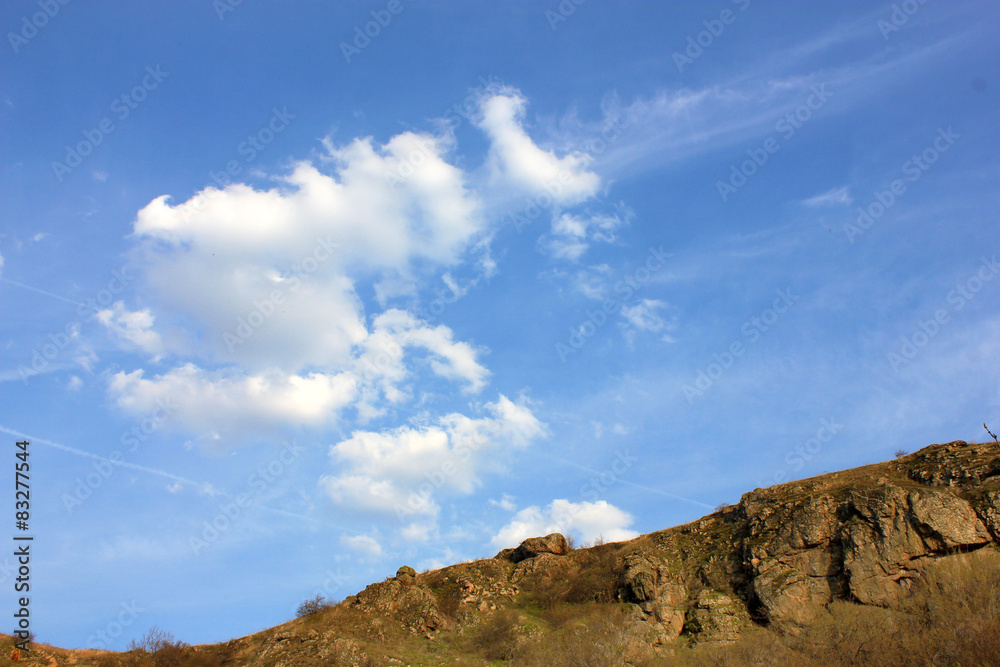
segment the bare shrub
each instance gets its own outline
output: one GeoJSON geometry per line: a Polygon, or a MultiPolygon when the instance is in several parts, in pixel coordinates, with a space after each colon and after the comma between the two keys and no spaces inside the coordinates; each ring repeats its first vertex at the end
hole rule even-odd
{"type": "Polygon", "coordinates": [[[473,637],[473,644],[476,650],[488,660],[508,660],[513,657],[522,636],[519,631],[520,619],[518,613],[512,610],[502,610],[497,612],[478,626],[473,637]]]}
{"type": "Polygon", "coordinates": [[[136,650],[145,652],[154,653],[164,648],[173,647],[181,647],[188,646],[183,642],[177,640],[172,633],[161,629],[154,625],[143,635],[138,640],[133,639],[128,646],[127,650],[131,651],[136,650]]]}
{"type": "Polygon", "coordinates": [[[323,595],[317,594],[316,596],[301,603],[296,610],[296,616],[301,618],[327,609],[335,605],[334,601],[326,599],[323,595]]]}

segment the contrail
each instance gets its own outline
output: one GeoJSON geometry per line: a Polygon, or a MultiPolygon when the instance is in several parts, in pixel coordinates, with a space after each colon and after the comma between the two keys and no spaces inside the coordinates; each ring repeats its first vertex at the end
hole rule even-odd
{"type": "Polygon", "coordinates": [[[74,301],[65,297],[28,285],[11,280],[6,278],[0,277],[0,281],[2,281],[17,286],[43,294],[78,306],[85,305],[81,302],[74,301]]]}
{"type": "MultiPolygon", "coordinates": [[[[61,444],[42,438],[34,437],[0,425],[0,431],[34,443],[38,443],[83,457],[107,462],[113,465],[132,469],[167,478],[184,484],[202,488],[210,488],[208,484],[192,480],[164,471],[124,461],[117,461],[79,449],[61,444]]],[[[224,495],[229,495],[219,491],[224,495]]]]}
{"type": "MultiPolygon", "coordinates": [[[[132,469],[163,477],[183,484],[205,489],[216,489],[220,495],[232,499],[232,495],[207,483],[192,480],[160,470],[123,461],[117,461],[79,449],[44,439],[32,436],[0,425],[0,431],[19,438],[44,445],[83,457],[107,462],[113,465],[132,469]]],[[[357,531],[351,531],[339,526],[308,516],[257,504],[258,508],[285,516],[292,517],[338,529],[347,533],[358,534],[357,531]]]]}
{"type": "MultiPolygon", "coordinates": [[[[698,505],[706,508],[713,509],[711,505],[706,504],[699,501],[642,485],[624,479],[616,475],[616,482],[626,484],[645,491],[661,495],[682,501],[698,505]]],[[[602,472],[563,458],[542,452],[538,453],[563,463],[586,471],[599,476],[602,472]]]]}

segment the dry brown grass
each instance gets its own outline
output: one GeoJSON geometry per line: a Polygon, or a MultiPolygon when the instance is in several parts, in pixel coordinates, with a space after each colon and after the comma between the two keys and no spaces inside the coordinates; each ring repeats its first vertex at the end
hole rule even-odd
{"type": "Polygon", "coordinates": [[[627,614],[620,605],[588,605],[589,613],[572,621],[567,621],[558,629],[519,646],[508,667],[549,667],[554,664],[569,667],[614,667],[639,664],[633,661],[636,643],[629,626],[627,614]]]}

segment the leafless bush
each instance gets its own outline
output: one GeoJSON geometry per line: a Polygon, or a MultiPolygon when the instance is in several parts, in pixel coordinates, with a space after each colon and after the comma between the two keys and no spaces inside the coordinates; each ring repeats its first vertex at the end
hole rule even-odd
{"type": "Polygon", "coordinates": [[[326,599],[323,595],[317,594],[316,596],[301,603],[296,610],[296,617],[302,617],[307,616],[327,609],[335,605],[333,601],[326,599]]]}
{"type": "Polygon", "coordinates": [[[519,631],[520,618],[516,611],[509,610],[500,610],[478,626],[474,634],[473,643],[477,651],[489,660],[508,660],[513,657],[522,635],[519,631]]]}
{"type": "Polygon", "coordinates": [[[152,626],[141,638],[131,640],[127,650],[131,651],[136,650],[145,652],[154,653],[162,649],[170,647],[183,647],[188,645],[176,639],[172,633],[161,629],[157,626],[152,626]]]}

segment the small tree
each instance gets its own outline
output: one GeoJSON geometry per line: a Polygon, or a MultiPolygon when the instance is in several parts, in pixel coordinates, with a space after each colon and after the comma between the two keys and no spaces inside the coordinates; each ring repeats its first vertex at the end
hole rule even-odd
{"type": "Polygon", "coordinates": [[[132,639],[126,650],[138,650],[153,653],[169,647],[183,647],[187,646],[184,642],[177,640],[172,633],[161,629],[154,625],[141,637],[138,640],[132,639]]]}
{"type": "Polygon", "coordinates": [[[910,453],[906,450],[902,449],[897,449],[894,453],[895,458],[900,458],[908,455],[910,453]]]}
{"type": "Polygon", "coordinates": [[[307,600],[300,604],[296,611],[296,617],[302,617],[307,616],[331,607],[335,604],[332,601],[328,600],[321,594],[317,594],[312,598],[307,600]]]}

